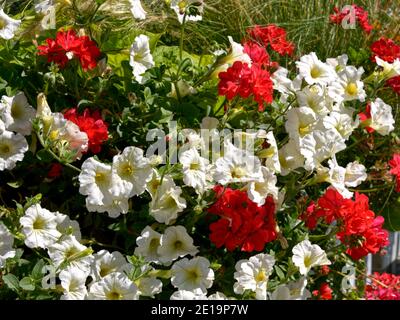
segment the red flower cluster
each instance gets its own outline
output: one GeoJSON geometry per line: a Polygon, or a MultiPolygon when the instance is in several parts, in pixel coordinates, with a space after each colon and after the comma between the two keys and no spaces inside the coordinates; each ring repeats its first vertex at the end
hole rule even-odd
{"type": "Polygon", "coordinates": [[[209,208],[208,212],[220,216],[220,219],[210,225],[210,239],[218,248],[225,246],[228,251],[232,251],[238,247],[244,252],[260,251],[264,250],[265,244],[277,239],[276,224],[274,215],[275,211],[275,205],[272,197],[268,197],[263,206],[258,206],[249,199],[245,191],[235,190],[228,188],[224,189],[221,185],[214,188],[218,200],[209,208]]]}
{"type": "MultiPolygon", "coordinates": [[[[373,26],[369,23],[368,18],[368,12],[366,11],[361,7],[354,4],[351,5],[354,11],[355,17],[354,17],[358,22],[363,30],[367,33],[369,34],[373,28],[373,26]]],[[[337,24],[341,24],[343,20],[347,17],[352,14],[351,9],[347,8],[343,8],[341,12],[338,7],[334,7],[335,14],[330,15],[330,21],[333,23],[337,24]]],[[[350,18],[349,22],[353,22],[351,20],[351,15],[350,18]]]]}
{"type": "Polygon", "coordinates": [[[388,38],[383,37],[371,44],[370,48],[372,52],[371,60],[376,63],[376,56],[377,56],[381,59],[389,63],[393,63],[395,59],[400,58],[400,46],[395,43],[392,39],[388,39],[388,38]]]}
{"type": "Polygon", "coordinates": [[[400,300],[400,276],[386,273],[379,274],[376,271],[373,275],[372,283],[366,285],[365,290],[365,294],[366,300],[400,300]]]}
{"type": "Polygon", "coordinates": [[[396,76],[396,77],[391,78],[385,83],[390,87],[391,87],[393,91],[400,95],[400,76],[396,76]]]}
{"type": "Polygon", "coordinates": [[[396,178],[396,192],[400,192],[400,154],[393,154],[393,158],[389,161],[389,166],[391,167],[390,174],[394,175],[396,178]]]}
{"type": "Polygon", "coordinates": [[[320,290],[315,290],[312,292],[313,296],[317,297],[320,300],[331,300],[332,298],[332,294],[333,290],[330,288],[329,284],[324,282],[325,283],[322,283],[319,289],[320,290]]]}
{"type": "Polygon", "coordinates": [[[345,252],[355,260],[357,260],[365,256],[369,253],[375,254],[383,247],[389,244],[388,237],[388,232],[381,228],[384,222],[384,218],[380,216],[376,217],[373,211],[369,210],[368,198],[366,195],[356,193],[355,200],[349,199],[345,199],[333,188],[329,188],[322,197],[318,200],[318,204],[312,203],[300,217],[305,223],[307,227],[311,229],[315,228],[319,220],[323,220],[329,224],[336,220],[340,229],[336,237],[349,248],[345,252]]]}
{"type": "Polygon", "coordinates": [[[270,24],[270,25],[263,27],[257,25],[248,31],[248,33],[252,39],[256,41],[266,48],[270,45],[271,49],[281,55],[292,55],[294,51],[294,44],[286,39],[286,33],[285,29],[275,26],[277,25],[270,24]]]}
{"type": "Polygon", "coordinates": [[[95,111],[91,113],[89,109],[85,109],[82,115],[79,115],[76,108],[72,108],[67,110],[64,114],[64,117],[68,120],[76,124],[81,130],[87,134],[89,142],[89,150],[95,154],[101,152],[101,146],[103,142],[107,141],[108,137],[108,125],[102,119],[99,111],[95,111]]]}
{"type": "Polygon", "coordinates": [[[81,65],[84,70],[96,68],[97,64],[97,61],[101,54],[99,49],[94,41],[90,40],[89,36],[77,36],[74,30],[70,30],[66,31],[58,31],[55,39],[46,39],[47,44],[45,45],[38,46],[39,55],[47,56],[47,60],[49,63],[53,62],[57,64],[61,67],[65,67],[69,60],[75,57],[79,60],[81,65]]]}

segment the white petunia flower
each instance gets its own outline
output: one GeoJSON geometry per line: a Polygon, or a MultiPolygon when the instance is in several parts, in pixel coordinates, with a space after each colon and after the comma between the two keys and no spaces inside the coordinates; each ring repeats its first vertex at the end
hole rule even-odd
{"type": "Polygon", "coordinates": [[[249,183],[247,187],[247,192],[249,199],[256,203],[259,207],[265,204],[265,200],[268,196],[272,196],[275,201],[278,201],[278,196],[279,190],[276,185],[277,181],[277,177],[266,167],[262,167],[263,179],[259,181],[249,183]]]}
{"type": "Polygon", "coordinates": [[[180,187],[175,185],[173,181],[168,182],[163,180],[162,184],[158,187],[150,205],[149,214],[153,216],[158,222],[167,224],[171,224],[175,221],[178,216],[178,213],[182,212],[186,207],[186,201],[181,195],[182,191],[180,187]]]}
{"type": "Polygon", "coordinates": [[[59,300],[84,300],[87,294],[87,289],[85,285],[87,277],[87,274],[81,270],[75,267],[68,267],[60,272],[59,277],[61,281],[61,286],[63,289],[63,294],[59,300]]]}
{"type": "Polygon", "coordinates": [[[370,123],[368,126],[372,128],[380,134],[383,135],[387,135],[394,130],[394,126],[395,121],[392,114],[392,107],[379,98],[376,99],[376,100],[370,103],[370,112],[371,116],[370,123]]]}
{"type": "Polygon", "coordinates": [[[154,298],[154,295],[158,294],[162,292],[162,282],[158,279],[154,277],[142,277],[139,279],[138,288],[140,297],[141,296],[145,296],[154,298]]]}
{"type": "Polygon", "coordinates": [[[338,164],[335,157],[333,157],[333,159],[328,161],[329,167],[328,176],[326,180],[328,182],[346,199],[348,199],[352,198],[353,194],[353,193],[349,191],[346,187],[345,183],[346,169],[338,165],[338,164]]]}
{"type": "Polygon", "coordinates": [[[88,248],[77,241],[74,236],[68,235],[70,236],[63,237],[61,242],[51,245],[48,249],[48,254],[53,263],[56,268],[60,267],[63,263],[67,263],[68,266],[75,267],[77,268],[89,276],[91,266],[93,259],[92,253],[92,249],[88,248]]]}
{"type": "Polygon", "coordinates": [[[124,214],[128,213],[129,209],[129,198],[123,196],[114,197],[111,193],[105,192],[105,199],[103,200],[103,204],[99,205],[90,203],[90,198],[86,198],[86,206],[89,212],[98,212],[100,213],[107,212],[110,218],[115,218],[119,217],[121,213],[124,214]]]}
{"type": "Polygon", "coordinates": [[[360,185],[361,183],[367,179],[368,175],[367,175],[365,166],[356,161],[354,162],[348,163],[346,167],[345,178],[345,182],[346,186],[351,187],[356,187],[360,185]]]}
{"type": "Polygon", "coordinates": [[[135,147],[126,147],[121,154],[114,156],[113,160],[112,169],[113,174],[117,175],[121,179],[121,183],[115,183],[111,189],[111,193],[116,196],[124,195],[128,198],[133,196],[142,194],[145,190],[146,184],[152,177],[152,170],[149,159],[143,156],[143,150],[135,147]]]}
{"type": "Polygon", "coordinates": [[[4,266],[7,259],[15,257],[16,252],[13,248],[14,238],[13,236],[4,224],[0,220],[0,270],[4,266]]]}
{"type": "Polygon", "coordinates": [[[236,272],[234,273],[234,277],[236,281],[234,285],[234,292],[238,294],[243,294],[245,290],[250,290],[256,294],[256,300],[266,300],[267,296],[267,285],[269,277],[273,271],[273,267],[275,263],[275,259],[272,255],[266,254],[261,253],[251,257],[247,260],[241,260],[237,262],[235,266],[236,272]]]}
{"type": "Polygon", "coordinates": [[[267,148],[262,150],[259,155],[260,158],[265,159],[265,163],[264,164],[266,168],[273,172],[280,173],[281,169],[281,165],[280,165],[278,149],[277,143],[272,131],[271,131],[266,134],[265,138],[268,145],[268,147],[267,148]]]}
{"type": "Polygon", "coordinates": [[[315,244],[314,245],[308,240],[303,240],[303,241],[294,246],[292,250],[293,255],[292,258],[294,265],[298,267],[301,274],[306,275],[310,271],[312,267],[318,266],[329,265],[331,264],[326,255],[325,251],[315,244]]]}
{"type": "Polygon", "coordinates": [[[129,0],[130,2],[131,8],[131,12],[134,18],[140,20],[145,20],[146,18],[146,12],[143,8],[140,0],[129,0]]]}
{"type": "Polygon", "coordinates": [[[24,136],[18,133],[14,133],[10,131],[3,131],[0,135],[0,171],[6,170],[11,170],[15,167],[17,162],[23,160],[25,152],[29,151],[28,150],[28,145],[27,141],[24,136]]]}
{"type": "Polygon", "coordinates": [[[383,60],[378,57],[375,57],[377,65],[381,67],[382,69],[381,73],[384,79],[389,79],[396,76],[400,75],[400,59],[396,58],[392,63],[387,62],[383,60]]]}
{"type": "Polygon", "coordinates": [[[136,242],[137,246],[134,253],[136,256],[140,256],[144,258],[146,262],[153,262],[157,263],[161,260],[157,251],[160,246],[161,234],[153,230],[150,226],[146,226],[142,231],[140,236],[136,238],[136,242]]]}
{"type": "Polygon", "coordinates": [[[335,71],[333,67],[319,60],[314,51],[310,54],[302,56],[299,61],[295,62],[300,74],[308,84],[313,84],[317,83],[322,85],[326,85],[336,80],[337,76],[335,71]]]}
{"type": "Polygon", "coordinates": [[[330,114],[322,119],[322,123],[324,128],[328,130],[334,129],[341,135],[343,139],[347,140],[350,136],[354,130],[354,129],[358,127],[359,123],[359,119],[357,116],[356,120],[353,120],[351,113],[332,111],[330,114]]]}
{"type": "Polygon", "coordinates": [[[214,272],[210,267],[210,263],[207,258],[201,257],[196,257],[191,259],[184,258],[174,263],[171,269],[172,274],[171,281],[172,285],[177,288],[181,290],[188,290],[201,289],[205,294],[208,288],[212,286],[214,279],[214,272]]]}
{"type": "Polygon", "coordinates": [[[20,223],[22,226],[22,232],[25,237],[25,245],[30,248],[46,248],[52,245],[60,238],[61,234],[57,229],[57,225],[56,218],[55,214],[46,209],[42,208],[39,204],[35,204],[28,208],[25,212],[24,216],[20,218],[20,223]]]}
{"type": "Polygon", "coordinates": [[[111,273],[115,272],[119,272],[128,271],[129,265],[127,261],[123,255],[119,252],[115,251],[111,253],[106,250],[101,250],[93,255],[94,258],[91,269],[91,275],[93,279],[98,280],[106,276],[111,273]]]}
{"type": "Polygon", "coordinates": [[[130,64],[133,69],[133,74],[136,81],[142,84],[143,82],[143,74],[149,69],[155,66],[154,60],[151,54],[149,44],[149,40],[148,36],[142,34],[136,37],[131,47],[130,52],[130,64]]]}
{"type": "Polygon", "coordinates": [[[183,173],[183,180],[185,185],[193,187],[197,193],[202,194],[207,184],[206,179],[206,173],[209,162],[208,159],[201,157],[199,153],[194,147],[180,154],[179,160],[182,165],[183,173]]]}
{"type": "Polygon", "coordinates": [[[330,58],[326,59],[326,63],[334,68],[337,73],[341,72],[346,67],[348,60],[348,56],[345,54],[341,55],[336,58],[330,58]]]}
{"type": "Polygon", "coordinates": [[[12,39],[15,35],[16,30],[18,29],[21,23],[21,20],[16,20],[8,16],[3,10],[4,9],[0,9],[0,38],[2,38],[6,40],[8,40],[12,39]]]}
{"type": "Polygon", "coordinates": [[[296,141],[300,141],[305,136],[309,134],[314,130],[317,123],[317,117],[315,113],[311,108],[305,107],[301,107],[299,108],[294,108],[290,109],[287,113],[287,120],[285,124],[285,128],[288,133],[290,138],[296,141]]]}
{"type": "Polygon", "coordinates": [[[339,74],[339,78],[329,86],[328,91],[331,98],[338,102],[345,101],[360,100],[358,101],[364,102],[366,97],[366,93],[364,89],[364,84],[361,80],[361,77],[365,70],[362,67],[358,69],[353,66],[346,66],[339,74]]]}
{"type": "Polygon", "coordinates": [[[207,300],[207,297],[205,293],[200,289],[195,289],[195,290],[188,291],[190,290],[179,290],[175,292],[171,295],[170,300],[207,300]]]}
{"type": "Polygon", "coordinates": [[[172,262],[178,258],[189,254],[193,256],[197,254],[198,250],[193,244],[193,239],[189,235],[185,227],[181,226],[175,226],[167,228],[161,238],[160,242],[160,246],[158,249],[158,254],[160,257],[161,262],[166,263],[172,262]]]}
{"type": "Polygon", "coordinates": [[[249,152],[238,148],[229,142],[224,144],[224,156],[218,159],[215,164],[214,180],[223,185],[231,183],[256,181],[260,180],[262,177],[260,160],[249,152]]]}
{"type": "Polygon", "coordinates": [[[304,156],[305,160],[304,169],[311,171],[317,167],[325,160],[333,157],[337,153],[345,149],[346,145],[345,141],[336,129],[332,129],[326,130],[316,130],[306,136],[301,140],[300,153],[304,156]]]}
{"type": "Polygon", "coordinates": [[[218,291],[218,292],[215,293],[208,296],[208,300],[233,300],[236,298],[229,298],[224,294],[223,293],[218,291]]]}
{"type": "Polygon", "coordinates": [[[283,284],[279,285],[270,296],[270,300],[306,300],[311,297],[310,291],[306,289],[307,281],[306,277],[302,277],[297,281],[288,283],[287,285],[283,284]]]}
{"type": "Polygon", "coordinates": [[[326,106],[330,104],[324,88],[319,85],[315,84],[316,85],[310,85],[305,87],[300,91],[296,91],[297,99],[298,103],[300,107],[307,107],[313,110],[315,114],[322,116],[328,114],[329,110],[326,106]]]}
{"type": "Polygon", "coordinates": [[[57,227],[56,227],[59,232],[63,235],[72,235],[79,241],[81,240],[81,236],[80,227],[78,222],[74,220],[71,220],[67,215],[59,213],[60,212],[55,212],[54,214],[56,218],[57,227]]]}
{"type": "Polygon", "coordinates": [[[177,15],[178,21],[182,24],[185,17],[185,21],[201,21],[202,19],[203,8],[204,6],[203,0],[172,0],[170,4],[171,9],[175,11],[177,15]],[[195,4],[196,11],[197,11],[195,15],[191,14],[188,10],[189,5],[190,6],[194,7],[193,4],[195,4]],[[185,16],[186,13],[186,18],[185,16]]]}
{"type": "Polygon", "coordinates": [[[15,96],[11,97],[5,96],[2,97],[2,101],[0,104],[0,113],[5,125],[7,130],[16,132],[26,136],[31,134],[32,128],[32,121],[36,114],[36,110],[31,106],[30,106],[24,93],[19,91],[15,96]]]}
{"type": "Polygon", "coordinates": [[[88,300],[138,300],[138,288],[127,276],[122,273],[114,272],[101,279],[101,280],[91,285],[88,296],[88,300]]]}
{"type": "Polygon", "coordinates": [[[146,186],[146,189],[150,194],[153,200],[157,195],[157,191],[160,187],[162,184],[164,189],[169,189],[175,187],[175,184],[171,176],[167,174],[163,176],[163,178],[161,182],[161,177],[158,173],[157,170],[153,169],[153,173],[152,177],[146,186]]]}
{"type": "Polygon", "coordinates": [[[112,197],[109,191],[111,189],[113,181],[112,176],[112,169],[111,165],[105,164],[100,162],[92,157],[84,161],[81,167],[81,172],[79,175],[79,181],[80,185],[79,192],[83,195],[87,195],[87,202],[91,205],[101,205],[112,202],[112,197]]]}
{"type": "Polygon", "coordinates": [[[294,140],[290,139],[288,143],[283,146],[279,151],[279,159],[281,167],[281,176],[285,176],[294,170],[304,165],[304,160],[305,160],[303,156],[300,152],[297,142],[294,140]]]}

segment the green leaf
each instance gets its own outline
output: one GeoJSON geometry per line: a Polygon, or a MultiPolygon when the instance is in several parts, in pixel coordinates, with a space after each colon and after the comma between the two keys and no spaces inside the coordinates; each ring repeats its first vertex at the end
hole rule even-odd
{"type": "Polygon", "coordinates": [[[49,162],[53,161],[53,157],[47,150],[43,149],[36,153],[36,156],[38,160],[45,163],[49,163],[49,162]]]}
{"type": "Polygon", "coordinates": [[[40,259],[36,264],[33,269],[31,275],[33,279],[39,280],[43,278],[43,268],[46,264],[44,260],[42,259],[40,259]]]}
{"type": "Polygon", "coordinates": [[[35,288],[34,280],[32,278],[28,277],[24,277],[24,278],[20,280],[19,285],[23,290],[29,291],[33,291],[35,288]]]}
{"type": "Polygon", "coordinates": [[[7,274],[2,277],[3,282],[7,285],[8,288],[16,292],[17,292],[20,290],[19,281],[17,277],[15,275],[11,274],[7,274]]]}
{"type": "Polygon", "coordinates": [[[285,279],[285,275],[281,268],[277,265],[274,266],[276,267],[274,267],[277,274],[280,279],[283,280],[285,279]]]}
{"type": "Polygon", "coordinates": [[[10,182],[7,182],[7,186],[8,185],[11,187],[15,189],[17,189],[23,185],[23,179],[18,179],[18,180],[10,182]]]}

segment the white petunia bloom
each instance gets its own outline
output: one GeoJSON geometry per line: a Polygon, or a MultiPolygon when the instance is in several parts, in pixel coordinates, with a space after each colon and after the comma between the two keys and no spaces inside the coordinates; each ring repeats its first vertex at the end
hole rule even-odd
{"type": "Polygon", "coordinates": [[[81,240],[81,236],[80,227],[78,222],[74,220],[71,220],[67,215],[59,213],[60,212],[55,212],[54,214],[56,218],[57,227],[55,228],[63,235],[72,235],[79,241],[81,240]]]}
{"type": "Polygon", "coordinates": [[[302,56],[299,61],[295,62],[300,74],[308,84],[313,84],[318,83],[316,84],[326,85],[336,80],[337,79],[337,75],[333,67],[319,60],[314,51],[312,53],[302,56]]]}
{"type": "Polygon", "coordinates": [[[61,237],[61,233],[57,229],[57,223],[55,214],[46,209],[42,208],[39,204],[35,204],[28,208],[25,212],[24,216],[20,218],[20,223],[22,226],[22,232],[25,237],[25,245],[30,248],[46,248],[54,243],[61,237]]]}
{"type": "Polygon", "coordinates": [[[4,9],[0,9],[0,38],[2,38],[6,40],[8,40],[12,39],[15,35],[16,30],[18,29],[21,23],[21,20],[16,20],[8,16],[3,10],[4,9]]]}
{"type": "Polygon", "coordinates": [[[214,180],[223,185],[231,183],[256,181],[260,180],[262,177],[260,160],[249,152],[238,148],[229,142],[224,144],[224,156],[218,159],[215,164],[214,180]]]}
{"type": "Polygon", "coordinates": [[[329,167],[328,176],[326,180],[328,182],[346,199],[348,199],[352,198],[353,194],[353,193],[349,191],[346,187],[345,183],[346,169],[338,165],[338,164],[335,157],[333,157],[333,159],[328,161],[329,167]]]}
{"type": "Polygon", "coordinates": [[[146,226],[142,231],[140,236],[136,238],[136,242],[137,246],[135,249],[134,253],[136,256],[140,256],[144,258],[146,262],[153,262],[157,263],[160,261],[160,257],[157,251],[160,246],[161,234],[153,230],[150,226],[146,226]]]}
{"type": "Polygon", "coordinates": [[[400,75],[400,59],[396,58],[393,63],[390,63],[383,60],[378,57],[375,57],[377,65],[381,67],[382,69],[381,73],[382,73],[384,79],[389,79],[396,76],[400,75]]]}
{"type": "Polygon", "coordinates": [[[110,218],[115,218],[119,217],[121,213],[124,214],[128,213],[129,207],[129,199],[124,196],[120,196],[116,197],[106,192],[105,193],[106,196],[101,205],[93,204],[90,202],[90,198],[86,198],[86,207],[89,212],[95,212],[102,213],[107,212],[110,218]]]}
{"type": "Polygon", "coordinates": [[[326,63],[334,68],[337,73],[341,72],[346,67],[348,60],[348,56],[345,54],[341,55],[336,58],[330,58],[326,59],[326,63]]]}
{"type": "Polygon", "coordinates": [[[145,20],[146,18],[146,12],[143,8],[140,0],[129,0],[130,2],[131,8],[131,12],[134,18],[140,20],[145,20]]]}
{"type": "Polygon", "coordinates": [[[115,272],[119,272],[128,271],[130,266],[124,256],[120,252],[116,251],[111,253],[106,250],[101,250],[93,255],[94,258],[91,269],[91,275],[93,279],[97,280],[97,281],[111,273],[115,272]]]}
{"type": "Polygon", "coordinates": [[[163,180],[161,185],[159,185],[156,191],[151,203],[150,202],[149,214],[153,216],[158,222],[167,224],[171,224],[175,221],[178,216],[178,213],[182,212],[186,207],[186,200],[181,196],[182,190],[179,186],[176,186],[172,179],[169,181],[165,181],[163,180]]]}
{"type": "Polygon", "coordinates": [[[287,120],[285,124],[285,128],[288,133],[290,138],[300,143],[300,140],[305,136],[309,134],[314,130],[317,123],[317,117],[315,113],[311,108],[305,107],[301,107],[299,108],[294,108],[290,109],[287,113],[287,120]]]}
{"type": "Polygon", "coordinates": [[[123,195],[129,198],[133,196],[142,194],[145,190],[146,184],[152,177],[152,170],[149,159],[143,156],[143,150],[135,147],[126,147],[122,153],[113,157],[112,171],[114,175],[116,175],[121,179],[121,183],[115,183],[111,189],[111,193],[116,196],[120,196],[123,195]]]}
{"type": "Polygon", "coordinates": [[[30,106],[24,93],[19,91],[15,96],[11,97],[5,96],[2,97],[2,101],[0,104],[0,112],[2,120],[3,120],[7,130],[16,132],[26,136],[31,134],[32,128],[32,121],[35,117],[37,111],[31,106],[30,106]]]}
{"type": "Polygon", "coordinates": [[[180,154],[179,160],[182,165],[183,173],[183,180],[185,185],[193,187],[197,193],[202,194],[207,184],[206,177],[206,173],[209,163],[208,159],[201,157],[199,153],[195,148],[190,148],[192,149],[187,150],[180,154]]]}
{"type": "Polygon", "coordinates": [[[88,296],[88,300],[138,300],[138,288],[127,276],[122,273],[115,272],[106,276],[99,281],[91,285],[88,296]]]}
{"type": "Polygon", "coordinates": [[[86,274],[89,275],[92,263],[93,262],[92,249],[88,248],[77,241],[73,235],[63,237],[61,242],[51,245],[48,249],[48,254],[53,263],[56,268],[60,267],[63,263],[67,263],[68,266],[75,267],[77,268],[86,274]]]}
{"type": "Polygon", "coordinates": [[[194,290],[179,290],[175,292],[171,295],[170,300],[207,300],[207,297],[205,293],[200,289],[196,289],[194,290]]]}
{"type": "Polygon", "coordinates": [[[263,175],[263,179],[259,181],[249,183],[247,187],[247,192],[249,199],[256,203],[259,207],[265,204],[265,200],[268,196],[272,196],[275,201],[278,201],[278,196],[279,190],[276,185],[277,181],[277,177],[266,167],[261,168],[263,175]]]}
{"type": "Polygon", "coordinates": [[[193,256],[197,254],[198,250],[193,244],[193,239],[189,235],[185,227],[181,226],[174,226],[167,228],[161,238],[160,242],[160,246],[157,251],[160,257],[160,261],[164,263],[169,263],[175,260],[188,254],[193,256]]]}
{"type": "Polygon", "coordinates": [[[87,289],[85,285],[87,277],[87,274],[81,270],[75,267],[68,267],[60,272],[59,277],[61,282],[61,286],[63,289],[63,294],[59,300],[84,300],[87,294],[87,289]]]}
{"type": "Polygon", "coordinates": [[[315,244],[314,245],[308,240],[303,240],[303,241],[294,246],[292,250],[293,255],[292,258],[294,265],[298,267],[301,274],[306,276],[311,269],[311,268],[317,266],[330,265],[331,263],[327,257],[325,251],[315,244]]]}
{"type": "Polygon", "coordinates": [[[24,136],[18,133],[14,133],[10,131],[3,131],[0,135],[0,171],[6,170],[11,170],[15,167],[17,162],[23,160],[25,152],[27,152],[29,147],[27,141],[24,136]]]}
{"type": "Polygon", "coordinates": [[[218,292],[215,293],[208,296],[208,300],[235,300],[235,298],[229,298],[224,294],[223,293],[218,291],[218,292]]]}
{"type": "Polygon", "coordinates": [[[112,176],[112,169],[111,165],[105,164],[91,157],[84,161],[81,167],[81,172],[79,175],[79,181],[80,185],[79,192],[83,195],[87,195],[87,204],[94,205],[101,205],[112,202],[112,197],[109,191],[111,189],[113,181],[112,176]]]}
{"type": "Polygon", "coordinates": [[[138,288],[140,297],[141,296],[145,296],[154,298],[154,295],[158,294],[162,292],[162,282],[158,279],[154,277],[142,277],[139,279],[138,288]]]}
{"type": "Polygon", "coordinates": [[[207,258],[201,257],[196,257],[191,259],[184,258],[174,263],[171,269],[172,274],[171,281],[172,285],[177,288],[181,290],[190,290],[201,289],[205,294],[208,288],[212,286],[214,279],[214,272],[210,267],[210,263],[207,258]]]}
{"type": "Polygon", "coordinates": [[[353,66],[347,66],[338,74],[339,78],[329,86],[328,91],[331,98],[338,102],[345,101],[360,100],[358,101],[364,102],[366,97],[366,93],[364,89],[364,84],[361,80],[361,77],[365,70],[362,67],[358,69],[353,66]]]}
{"type": "Polygon", "coordinates": [[[182,24],[184,19],[184,17],[186,22],[189,21],[201,21],[202,19],[203,8],[204,6],[203,0],[172,0],[170,4],[171,9],[175,11],[177,15],[178,21],[182,24]],[[195,4],[195,8],[197,8],[197,14],[194,15],[189,13],[188,8],[188,7],[194,4],[195,4]],[[186,13],[186,17],[185,17],[185,13],[186,13]]]}
{"type": "Polygon", "coordinates": [[[149,69],[155,66],[154,60],[151,54],[149,44],[149,40],[148,36],[142,34],[136,37],[131,47],[130,52],[130,64],[133,69],[133,74],[136,81],[142,84],[143,82],[143,74],[149,69]]]}
{"type": "Polygon", "coordinates": [[[281,176],[285,176],[294,170],[304,165],[304,158],[299,149],[298,144],[294,139],[290,139],[288,143],[283,146],[279,151],[279,159],[281,167],[281,176]]]}
{"type": "Polygon", "coordinates": [[[325,160],[333,157],[337,153],[345,149],[346,147],[345,141],[336,129],[332,129],[326,130],[316,130],[312,132],[312,134],[307,135],[302,139],[300,149],[300,153],[304,156],[305,160],[304,169],[311,171],[317,167],[325,160]]]}
{"type": "Polygon", "coordinates": [[[345,178],[345,182],[346,186],[351,187],[356,187],[358,186],[367,179],[368,175],[367,175],[365,166],[356,161],[354,162],[348,163],[346,167],[345,178]]]}
{"type": "Polygon", "coordinates": [[[266,300],[267,296],[267,285],[269,277],[273,271],[273,267],[275,263],[275,259],[272,255],[266,254],[261,253],[251,257],[247,260],[241,260],[237,262],[235,266],[236,272],[234,273],[234,277],[236,281],[234,285],[234,292],[238,294],[243,294],[245,290],[250,290],[256,294],[256,300],[266,300]]]}
{"type": "Polygon", "coordinates": [[[273,85],[274,89],[283,94],[287,96],[290,95],[294,95],[297,91],[301,89],[301,79],[297,78],[293,80],[289,79],[288,76],[289,71],[285,68],[281,67],[277,67],[279,68],[271,75],[271,80],[273,81],[273,85]]]}
{"type": "Polygon", "coordinates": [[[4,266],[6,261],[8,258],[12,258],[15,256],[16,252],[13,248],[14,238],[13,236],[4,224],[0,220],[0,270],[4,266]]]}
{"type": "Polygon", "coordinates": [[[162,185],[164,186],[161,188],[168,189],[174,187],[175,187],[175,185],[174,181],[171,176],[167,174],[163,176],[163,178],[161,182],[161,177],[157,171],[157,170],[153,169],[153,173],[152,177],[146,186],[146,190],[148,191],[152,198],[153,200],[157,195],[157,191],[160,187],[162,185]]]}
{"type": "Polygon", "coordinates": [[[343,139],[347,140],[350,136],[354,130],[354,129],[358,127],[359,123],[359,119],[357,116],[356,120],[353,120],[352,115],[352,111],[348,113],[342,112],[332,111],[330,114],[322,119],[322,123],[324,128],[328,130],[334,129],[341,135],[343,139]]]}
{"type": "Polygon", "coordinates": [[[306,300],[311,297],[310,291],[306,289],[307,281],[306,277],[301,277],[297,282],[291,282],[286,285],[282,284],[277,287],[270,296],[270,300],[306,300]]]}
{"type": "Polygon", "coordinates": [[[368,126],[372,128],[380,134],[383,135],[387,135],[394,130],[394,126],[395,121],[392,114],[392,107],[379,98],[376,99],[376,100],[370,103],[370,112],[371,116],[370,123],[368,126]]]}
{"type": "Polygon", "coordinates": [[[315,84],[316,85],[310,85],[305,87],[300,91],[296,92],[297,97],[297,101],[300,107],[307,107],[313,110],[315,114],[323,116],[329,113],[329,109],[327,107],[330,103],[327,96],[324,88],[319,85],[315,84]]]}

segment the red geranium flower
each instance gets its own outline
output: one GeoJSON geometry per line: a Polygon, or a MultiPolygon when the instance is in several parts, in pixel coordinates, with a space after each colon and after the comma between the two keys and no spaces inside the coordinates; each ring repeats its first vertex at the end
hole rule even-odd
{"type": "Polygon", "coordinates": [[[388,80],[387,80],[386,84],[392,88],[394,92],[395,92],[400,95],[400,76],[395,76],[397,77],[393,77],[388,80]]]}
{"type": "Polygon", "coordinates": [[[396,177],[396,192],[400,192],[400,154],[393,154],[393,158],[389,161],[389,166],[391,167],[390,174],[395,175],[396,177]]]}
{"type": "Polygon", "coordinates": [[[392,274],[386,273],[378,274],[380,273],[376,272],[372,275],[371,283],[366,285],[365,290],[365,296],[367,300],[400,300],[400,276],[392,274]]]}
{"type": "Polygon", "coordinates": [[[94,41],[90,40],[88,36],[77,36],[74,30],[70,29],[69,31],[58,31],[55,39],[46,39],[47,45],[38,46],[39,55],[47,56],[47,60],[49,63],[53,62],[57,64],[61,67],[65,67],[69,60],[73,59],[75,57],[79,60],[81,65],[84,70],[96,68],[97,64],[97,59],[100,57],[101,53],[94,41]]]}
{"type": "MultiPolygon", "coordinates": [[[[358,114],[359,118],[361,122],[368,121],[370,118],[371,120],[371,109],[369,101],[366,106],[366,107],[365,111],[358,114]]],[[[373,133],[375,131],[372,127],[366,126],[365,129],[366,129],[368,133],[373,133]]]]}
{"type": "Polygon", "coordinates": [[[267,68],[270,64],[270,58],[265,48],[252,41],[246,41],[244,45],[244,52],[249,55],[250,59],[251,57],[252,64],[257,64],[261,66],[266,66],[267,68]]]}
{"type": "Polygon", "coordinates": [[[218,85],[219,95],[225,95],[228,100],[232,100],[235,96],[239,95],[243,98],[249,97],[251,93],[251,87],[250,83],[251,79],[251,71],[248,65],[237,60],[232,66],[228,68],[226,72],[220,72],[218,76],[221,80],[218,85]]]}
{"type": "Polygon", "coordinates": [[[248,31],[249,35],[256,41],[265,47],[269,45],[271,46],[272,50],[276,51],[279,55],[292,55],[294,50],[294,44],[286,40],[286,33],[285,29],[278,27],[274,24],[270,24],[270,25],[263,27],[257,25],[248,31]]]}
{"type": "Polygon", "coordinates": [[[209,208],[208,212],[220,216],[220,219],[210,225],[210,239],[218,248],[225,246],[229,252],[239,247],[243,251],[247,252],[260,251],[264,250],[265,244],[276,239],[277,235],[276,230],[276,223],[274,218],[275,206],[272,197],[268,197],[264,205],[260,207],[249,199],[246,192],[227,188],[225,189],[221,186],[217,186],[213,189],[216,193],[217,201],[209,208]]]}
{"type": "Polygon", "coordinates": [[[395,59],[400,58],[400,46],[395,43],[392,39],[388,39],[388,38],[383,37],[379,39],[380,40],[374,42],[370,47],[371,50],[373,54],[370,59],[374,62],[376,62],[376,56],[377,56],[381,59],[389,63],[393,63],[395,59]]]}
{"type": "Polygon", "coordinates": [[[259,111],[263,111],[265,106],[264,107],[264,103],[270,104],[273,100],[273,83],[271,79],[269,71],[263,69],[257,65],[252,65],[251,70],[252,74],[252,92],[254,97],[254,101],[258,102],[259,106],[259,111]]]}
{"type": "Polygon", "coordinates": [[[95,154],[101,152],[101,146],[108,138],[108,125],[102,119],[99,111],[95,111],[91,113],[89,109],[85,109],[82,115],[79,115],[76,108],[72,108],[67,110],[64,114],[65,118],[79,126],[80,130],[86,133],[88,137],[89,143],[89,150],[95,154]]]}
{"type": "MultiPolygon", "coordinates": [[[[368,18],[368,12],[366,11],[361,7],[354,4],[352,4],[352,7],[354,11],[355,15],[355,19],[357,20],[361,27],[365,32],[369,34],[373,28],[373,26],[369,23],[368,18]]],[[[330,20],[332,23],[341,24],[343,20],[351,14],[351,10],[348,8],[344,8],[341,12],[338,7],[334,7],[335,14],[330,15],[330,20]]],[[[354,22],[350,20],[349,22],[354,22]]]]}
{"type": "Polygon", "coordinates": [[[332,293],[333,291],[328,284],[324,282],[324,283],[321,284],[319,290],[315,290],[311,293],[315,296],[319,298],[317,299],[324,300],[331,300],[332,298],[332,293]]]}

